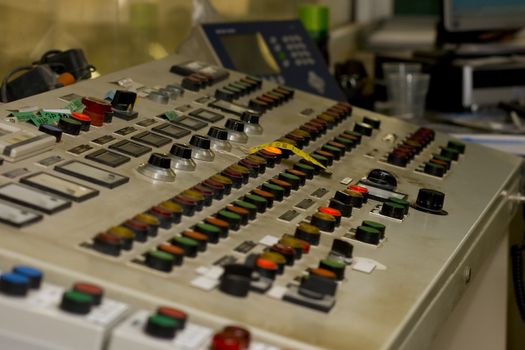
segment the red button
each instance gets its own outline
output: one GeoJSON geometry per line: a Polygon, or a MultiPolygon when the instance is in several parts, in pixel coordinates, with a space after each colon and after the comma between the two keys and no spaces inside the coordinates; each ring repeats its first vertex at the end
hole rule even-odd
{"type": "Polygon", "coordinates": [[[361,193],[364,194],[368,194],[368,189],[364,187],[356,185],[351,185],[347,187],[350,190],[356,191],[361,193]]]}
{"type": "Polygon", "coordinates": [[[341,217],[341,215],[342,215],[340,211],[336,209],[328,207],[320,207],[318,210],[319,212],[331,215],[335,217],[341,217]]]}

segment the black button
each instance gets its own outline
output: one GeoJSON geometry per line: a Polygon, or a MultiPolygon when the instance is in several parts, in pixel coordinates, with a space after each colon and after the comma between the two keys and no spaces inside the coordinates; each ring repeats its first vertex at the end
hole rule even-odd
{"type": "Polygon", "coordinates": [[[373,127],[371,125],[364,123],[356,123],[353,130],[356,132],[366,136],[371,136],[373,131],[373,127]]]}
{"type": "Polygon", "coordinates": [[[371,126],[375,129],[379,129],[381,122],[378,118],[366,116],[363,119],[363,123],[367,124],[371,126]]]}
{"type": "Polygon", "coordinates": [[[201,119],[208,122],[216,122],[220,120],[224,119],[224,116],[218,113],[205,109],[197,109],[197,110],[190,112],[189,115],[199,119],[201,119]]]}
{"type": "Polygon", "coordinates": [[[191,132],[188,130],[181,128],[177,127],[170,123],[166,123],[159,126],[152,128],[152,130],[161,134],[171,137],[175,139],[178,139],[190,134],[191,132]]]}
{"type": "Polygon", "coordinates": [[[187,128],[194,131],[197,131],[207,126],[207,123],[196,119],[184,116],[180,116],[182,117],[178,117],[171,121],[171,123],[187,128]]]}
{"type": "Polygon", "coordinates": [[[58,127],[64,132],[71,135],[79,135],[81,130],[81,123],[78,121],[72,118],[61,118],[58,123],[58,127]]]}
{"type": "Polygon", "coordinates": [[[423,188],[419,190],[416,202],[416,208],[425,211],[438,214],[438,213],[442,213],[442,210],[444,202],[445,194],[436,190],[428,189],[423,188]]]}
{"type": "Polygon", "coordinates": [[[173,142],[168,138],[159,135],[146,131],[131,137],[132,139],[148,145],[156,147],[160,147],[170,143],[171,142],[173,142]]]}
{"type": "Polygon", "coordinates": [[[113,152],[106,150],[102,149],[91,153],[85,156],[85,158],[111,167],[116,167],[128,162],[130,158],[113,152]]]}
{"type": "Polygon", "coordinates": [[[403,205],[396,203],[386,201],[388,202],[384,202],[381,208],[381,214],[390,217],[398,219],[403,219],[405,212],[405,208],[403,205]]]}
{"type": "Polygon", "coordinates": [[[121,140],[109,146],[109,148],[113,149],[120,152],[134,157],[138,157],[143,155],[153,150],[149,147],[127,140],[121,140]]]}

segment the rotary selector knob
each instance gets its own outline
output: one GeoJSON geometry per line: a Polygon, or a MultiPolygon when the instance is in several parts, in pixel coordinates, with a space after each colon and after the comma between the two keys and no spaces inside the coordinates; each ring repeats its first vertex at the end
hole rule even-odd
{"type": "Polygon", "coordinates": [[[248,135],[245,132],[245,124],[241,121],[234,119],[231,118],[226,121],[225,126],[225,127],[228,131],[228,140],[232,142],[241,143],[247,143],[248,139],[248,135]]]}
{"type": "Polygon", "coordinates": [[[226,129],[214,126],[209,129],[207,134],[210,139],[211,143],[211,149],[218,151],[222,151],[227,152],[231,151],[232,147],[228,140],[228,132],[226,129]]]}
{"type": "Polygon", "coordinates": [[[63,131],[60,128],[53,125],[48,124],[44,124],[40,126],[38,130],[45,133],[55,137],[56,138],[56,142],[60,142],[61,140],[62,135],[63,131]]]}
{"type": "Polygon", "coordinates": [[[175,181],[175,172],[171,168],[171,158],[167,155],[159,153],[152,153],[147,163],[143,163],[138,167],[137,171],[141,174],[154,180],[158,181],[171,182],[175,181]]]}
{"type": "Polygon", "coordinates": [[[394,190],[397,186],[397,181],[393,174],[385,170],[381,169],[373,169],[368,173],[367,178],[367,183],[371,183],[375,186],[386,189],[390,190],[394,190]]]}
{"type": "Polygon", "coordinates": [[[435,190],[423,188],[419,190],[417,198],[415,205],[415,208],[422,211],[434,214],[445,215],[446,211],[442,210],[444,203],[445,194],[441,192],[435,190]]]}
{"type": "Polygon", "coordinates": [[[188,146],[178,143],[172,145],[170,152],[170,156],[172,160],[171,167],[175,169],[186,171],[191,171],[195,170],[196,165],[192,158],[192,148],[188,146]]]}
{"type": "Polygon", "coordinates": [[[245,133],[249,135],[259,135],[263,133],[263,129],[261,125],[259,124],[260,116],[260,115],[255,113],[244,111],[241,117],[241,120],[245,123],[244,128],[245,133]]]}
{"type": "Polygon", "coordinates": [[[61,118],[58,123],[58,127],[65,133],[72,135],[79,135],[81,130],[82,126],[81,122],[75,119],[68,117],[64,117],[66,118],[61,118]]]}
{"type": "Polygon", "coordinates": [[[215,157],[215,153],[210,149],[211,145],[211,141],[208,137],[200,135],[193,135],[190,140],[189,144],[193,150],[193,158],[204,161],[213,161],[215,157]]]}

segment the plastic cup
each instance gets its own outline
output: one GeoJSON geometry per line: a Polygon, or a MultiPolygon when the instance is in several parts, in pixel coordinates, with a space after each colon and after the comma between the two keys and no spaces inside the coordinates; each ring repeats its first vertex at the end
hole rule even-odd
{"type": "Polygon", "coordinates": [[[428,90],[430,77],[428,74],[418,73],[410,73],[406,74],[390,74],[386,76],[386,80],[388,99],[392,115],[397,117],[406,119],[417,118],[422,118],[425,110],[425,101],[428,90]]]}
{"type": "Polygon", "coordinates": [[[399,74],[403,75],[415,73],[421,73],[422,67],[421,63],[403,62],[386,62],[382,64],[383,75],[386,79],[386,77],[391,74],[399,74]]]}

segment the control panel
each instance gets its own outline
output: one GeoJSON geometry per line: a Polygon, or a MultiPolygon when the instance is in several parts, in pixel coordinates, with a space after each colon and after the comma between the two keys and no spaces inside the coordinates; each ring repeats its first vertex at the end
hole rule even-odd
{"type": "Polygon", "coordinates": [[[504,233],[516,206],[506,197],[518,189],[521,159],[473,144],[464,144],[441,133],[278,84],[179,56],[170,57],[0,106],[0,228],[0,342],[14,349],[274,349],[415,349],[428,346],[447,315],[426,317],[438,310],[451,309],[469,287],[463,276],[465,265],[473,271],[471,279],[504,233]]]}
{"type": "Polygon", "coordinates": [[[208,23],[201,24],[192,35],[191,44],[199,43],[199,48],[181,46],[180,52],[190,51],[197,54],[200,59],[210,59],[217,64],[227,68],[242,71],[279,84],[297,88],[315,94],[338,100],[345,98],[337,82],[331,75],[319,50],[308,34],[299,20],[275,20],[271,21],[208,23]]]}

